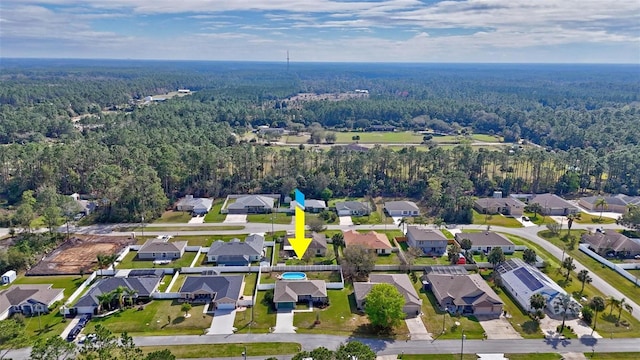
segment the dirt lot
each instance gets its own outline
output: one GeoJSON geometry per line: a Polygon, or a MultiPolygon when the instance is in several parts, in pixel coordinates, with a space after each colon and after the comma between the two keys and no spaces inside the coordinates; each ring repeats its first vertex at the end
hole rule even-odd
{"type": "Polygon", "coordinates": [[[80,274],[82,268],[85,272],[89,272],[96,266],[98,254],[116,254],[128,245],[135,244],[135,240],[125,237],[101,237],[97,236],[87,237],[76,236],[65,242],[49,254],[35,266],[27,272],[27,275],[51,275],[74,274],[80,274]]]}

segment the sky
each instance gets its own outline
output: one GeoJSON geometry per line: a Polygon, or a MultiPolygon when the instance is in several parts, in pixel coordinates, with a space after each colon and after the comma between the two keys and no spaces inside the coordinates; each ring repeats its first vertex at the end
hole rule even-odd
{"type": "Polygon", "coordinates": [[[523,63],[640,63],[640,0],[448,0],[99,0],[1,0],[0,5],[0,57],[206,60],[286,61],[288,50],[291,62],[458,62],[523,63]]]}

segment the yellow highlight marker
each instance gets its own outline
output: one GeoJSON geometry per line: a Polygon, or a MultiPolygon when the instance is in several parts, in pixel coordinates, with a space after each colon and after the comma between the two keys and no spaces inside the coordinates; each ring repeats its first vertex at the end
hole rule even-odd
{"type": "Polygon", "coordinates": [[[305,213],[299,206],[295,206],[295,237],[290,240],[290,244],[299,259],[303,257],[312,240],[311,238],[305,238],[305,213]]]}

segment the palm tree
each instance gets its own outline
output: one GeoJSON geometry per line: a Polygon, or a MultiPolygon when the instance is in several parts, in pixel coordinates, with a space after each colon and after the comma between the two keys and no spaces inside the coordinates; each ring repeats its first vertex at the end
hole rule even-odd
{"type": "Polygon", "coordinates": [[[133,306],[133,300],[136,296],[137,298],[138,291],[135,289],[129,288],[125,288],[125,293],[130,302],[130,306],[133,306]]]}
{"type": "Polygon", "coordinates": [[[468,256],[468,253],[472,246],[472,242],[470,239],[466,238],[465,238],[461,240],[460,244],[461,248],[465,250],[465,255],[468,256]]]}
{"type": "Polygon", "coordinates": [[[610,307],[610,313],[609,315],[611,316],[614,309],[615,308],[619,307],[620,303],[620,300],[617,299],[612,296],[608,296],[606,302],[606,306],[610,307]]]}
{"type": "Polygon", "coordinates": [[[598,198],[595,202],[594,205],[596,208],[600,207],[600,219],[602,218],[602,214],[605,208],[608,208],[608,204],[606,200],[605,199],[601,197],[602,198],[598,198]]]}
{"type": "Polygon", "coordinates": [[[603,298],[599,296],[594,296],[596,297],[593,297],[589,304],[590,306],[594,311],[594,324],[592,330],[592,335],[596,328],[598,313],[602,311],[606,308],[604,299],[603,298]]]}
{"type": "Polygon", "coordinates": [[[100,312],[105,308],[108,310],[112,309],[111,308],[111,302],[113,301],[114,297],[114,293],[112,292],[108,292],[97,295],[97,299],[99,303],[98,306],[98,312],[100,312]]]}
{"type": "Polygon", "coordinates": [[[573,223],[577,216],[574,214],[568,214],[567,217],[567,222],[568,232],[567,237],[570,237],[570,234],[573,223]]]}
{"type": "Polygon", "coordinates": [[[561,335],[563,331],[565,326],[566,315],[569,308],[571,304],[571,296],[567,294],[564,294],[559,297],[563,316],[562,318],[562,322],[560,332],[561,335]]]}
{"type": "Polygon", "coordinates": [[[530,299],[530,303],[531,307],[535,310],[536,315],[536,319],[538,319],[538,314],[540,310],[544,308],[546,304],[546,300],[544,296],[539,293],[535,293],[530,299]]]}
{"type": "Polygon", "coordinates": [[[570,275],[571,271],[573,271],[576,267],[574,263],[573,262],[573,258],[571,257],[567,257],[562,263],[562,268],[566,269],[567,271],[565,278],[565,283],[568,282],[570,275]]]}
{"type": "Polygon", "coordinates": [[[590,277],[589,272],[589,271],[585,269],[582,269],[577,275],[578,280],[581,281],[582,286],[581,288],[580,295],[582,295],[586,283],[590,283],[594,280],[590,277]]]}
{"type": "MultiPolygon", "coordinates": [[[[631,314],[632,316],[633,308],[630,304],[626,304],[625,302],[624,306],[625,310],[629,312],[630,316],[631,314]]],[[[620,319],[620,313],[618,317],[618,323],[620,319]]]]}
{"type": "Polygon", "coordinates": [[[117,299],[119,308],[123,308],[124,306],[124,295],[126,290],[124,287],[120,286],[117,287],[117,288],[113,290],[114,298],[117,299]]]}
{"type": "Polygon", "coordinates": [[[524,250],[523,255],[523,260],[528,264],[533,264],[536,262],[537,256],[535,250],[527,248],[527,249],[524,250]]]}
{"type": "Polygon", "coordinates": [[[618,307],[618,311],[619,311],[616,323],[619,324],[621,316],[622,310],[627,308],[628,305],[630,305],[626,303],[626,299],[624,298],[622,298],[619,302],[618,307]]]}
{"type": "Polygon", "coordinates": [[[402,226],[402,231],[404,235],[405,232],[406,234],[405,229],[407,222],[407,218],[404,217],[403,216],[399,222],[399,225],[402,226]]]}

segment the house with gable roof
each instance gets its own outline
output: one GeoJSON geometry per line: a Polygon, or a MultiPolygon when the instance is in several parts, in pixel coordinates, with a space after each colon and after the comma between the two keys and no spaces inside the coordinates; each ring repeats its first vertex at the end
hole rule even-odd
{"type": "Polygon", "coordinates": [[[360,233],[354,230],[350,230],[343,232],[345,245],[346,247],[358,245],[376,252],[378,254],[387,255],[392,253],[393,247],[385,234],[379,233],[372,231],[365,233],[360,233]]]}
{"type": "Polygon", "coordinates": [[[209,248],[207,255],[208,262],[214,262],[218,265],[225,266],[244,266],[249,265],[253,262],[260,261],[264,254],[264,236],[257,234],[253,234],[246,237],[245,241],[241,241],[236,238],[226,242],[219,240],[213,242],[209,248]]]}
{"type": "Polygon", "coordinates": [[[403,310],[408,317],[413,317],[417,315],[421,312],[422,300],[419,296],[407,274],[370,274],[368,282],[354,282],[353,284],[356,303],[358,309],[364,309],[364,305],[367,296],[375,284],[385,283],[393,285],[405,299],[403,310]]]}
{"type": "Polygon", "coordinates": [[[278,280],[275,285],[273,300],[276,309],[291,309],[295,308],[296,303],[303,302],[311,302],[317,305],[320,304],[326,304],[329,302],[327,292],[326,283],[322,280],[278,280]]]}
{"type": "Polygon", "coordinates": [[[227,199],[227,206],[221,210],[222,213],[237,214],[252,214],[269,213],[273,212],[280,198],[280,195],[274,194],[264,194],[262,195],[230,195],[227,199]]]}
{"type": "Polygon", "coordinates": [[[55,302],[63,299],[64,295],[64,289],[60,289],[52,288],[53,284],[21,284],[19,285],[13,285],[6,289],[0,291],[0,321],[6,319],[11,315],[15,313],[23,314],[26,316],[39,315],[45,313],[49,313],[49,309],[55,302]]]}
{"type": "Polygon", "coordinates": [[[138,251],[137,254],[138,259],[145,260],[172,260],[181,258],[184,255],[188,242],[184,241],[170,242],[164,238],[156,238],[147,240],[138,251]]]}
{"type": "Polygon", "coordinates": [[[203,215],[209,212],[213,205],[213,199],[207,198],[196,198],[192,195],[187,195],[178,201],[175,205],[175,209],[178,211],[187,211],[192,213],[196,215],[203,215]]]}
{"type": "Polygon", "coordinates": [[[438,304],[442,310],[446,310],[451,313],[498,316],[502,313],[504,304],[499,297],[484,280],[479,274],[469,274],[462,268],[460,269],[465,271],[441,271],[439,268],[434,271],[428,270],[422,278],[426,288],[432,292],[438,304]]]}
{"type": "Polygon", "coordinates": [[[235,309],[238,301],[242,296],[241,292],[244,281],[244,275],[226,275],[224,276],[188,276],[179,291],[181,300],[194,303],[212,303],[215,309],[235,309]]]}

